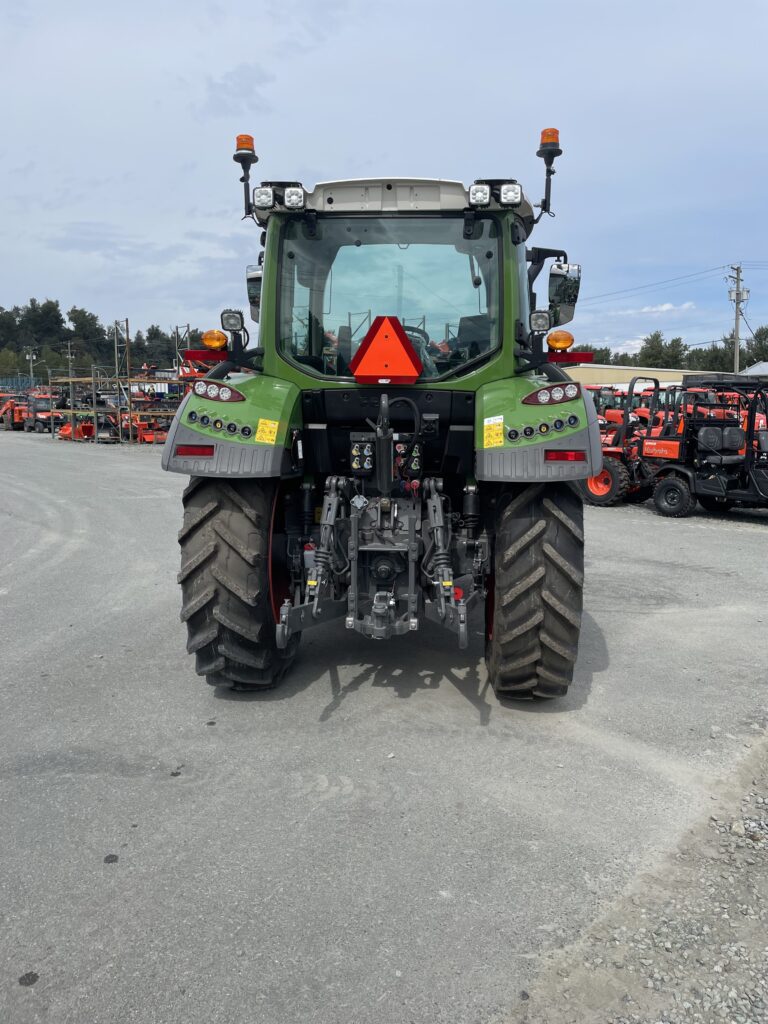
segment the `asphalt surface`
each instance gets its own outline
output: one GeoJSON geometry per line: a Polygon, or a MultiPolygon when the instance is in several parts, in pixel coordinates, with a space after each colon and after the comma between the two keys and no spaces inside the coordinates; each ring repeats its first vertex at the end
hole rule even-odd
{"type": "Polygon", "coordinates": [[[544,954],[577,939],[643,869],[665,855],[732,777],[766,708],[765,580],[768,516],[761,513],[664,521],[648,506],[588,511],[586,608],[577,679],[561,702],[500,706],[488,689],[479,636],[464,653],[436,627],[381,645],[348,634],[340,622],[306,635],[293,674],[277,692],[250,698],[210,689],[194,675],[179,617],[177,534],[183,478],[160,471],[158,450],[73,446],[43,436],[0,433],[0,1015],[1,1024],[253,1023],[428,1024],[502,1021],[523,999],[544,954]]]}

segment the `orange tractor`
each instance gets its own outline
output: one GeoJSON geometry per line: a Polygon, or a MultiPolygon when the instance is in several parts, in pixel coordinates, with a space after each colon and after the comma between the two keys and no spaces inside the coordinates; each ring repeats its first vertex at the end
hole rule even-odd
{"type": "Polygon", "coordinates": [[[24,428],[24,419],[27,412],[27,400],[20,395],[16,394],[5,393],[0,396],[0,419],[6,431],[21,430],[24,428]]]}
{"type": "Polygon", "coordinates": [[[597,474],[578,483],[583,499],[594,506],[611,506],[621,501],[642,502],[651,497],[653,485],[653,471],[641,457],[641,447],[644,440],[656,437],[662,430],[664,415],[660,407],[660,385],[657,379],[639,376],[632,379],[627,390],[601,388],[595,392],[601,405],[597,410],[602,419],[601,432],[603,467],[597,474]],[[649,382],[651,387],[638,388],[638,382],[649,382]]]}

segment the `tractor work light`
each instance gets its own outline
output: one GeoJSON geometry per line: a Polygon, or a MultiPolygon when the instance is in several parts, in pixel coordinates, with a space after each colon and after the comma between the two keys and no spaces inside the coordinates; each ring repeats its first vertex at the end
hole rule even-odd
{"type": "Polygon", "coordinates": [[[285,188],[284,199],[284,206],[288,209],[302,209],[305,204],[305,195],[303,187],[299,186],[291,186],[285,188]]]}
{"type": "Polygon", "coordinates": [[[558,404],[564,402],[571,401],[579,396],[580,392],[579,385],[572,383],[565,386],[557,385],[550,387],[539,389],[526,395],[522,400],[523,404],[534,405],[543,405],[558,404]]]}
{"type": "Polygon", "coordinates": [[[227,402],[237,402],[245,400],[245,396],[235,389],[228,385],[220,385],[216,382],[211,381],[207,379],[203,379],[196,382],[194,386],[194,392],[197,396],[207,398],[213,400],[227,402]]]}
{"type": "Polygon", "coordinates": [[[550,314],[548,311],[535,311],[530,314],[529,321],[529,325],[531,332],[539,334],[548,331],[551,325],[550,314]]]}
{"type": "Polygon", "coordinates": [[[469,190],[469,201],[472,206],[485,206],[489,205],[491,197],[491,189],[489,185],[485,184],[472,184],[469,190]]]}
{"type": "Polygon", "coordinates": [[[244,320],[242,312],[238,310],[227,309],[222,311],[221,316],[221,326],[224,331],[236,332],[244,330],[244,320]]]}
{"type": "Polygon", "coordinates": [[[500,188],[500,201],[501,205],[510,206],[516,206],[521,204],[523,196],[522,187],[519,183],[503,183],[500,188]]]}
{"type": "Polygon", "coordinates": [[[202,337],[202,343],[207,348],[216,351],[220,351],[227,347],[228,341],[227,335],[223,331],[216,329],[205,331],[202,337]]]}
{"type": "Polygon", "coordinates": [[[547,338],[547,344],[549,348],[555,351],[564,351],[570,348],[574,343],[574,336],[568,331],[560,329],[550,333],[547,338]]]}
{"type": "Polygon", "coordinates": [[[253,196],[253,204],[256,209],[263,210],[271,209],[274,205],[274,189],[270,186],[261,186],[254,189],[253,196]]]}

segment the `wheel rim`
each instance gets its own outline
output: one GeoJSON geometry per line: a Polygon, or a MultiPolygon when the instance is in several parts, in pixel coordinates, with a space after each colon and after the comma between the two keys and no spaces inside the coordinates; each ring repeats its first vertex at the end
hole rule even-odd
{"type": "Polygon", "coordinates": [[[674,487],[668,490],[666,498],[668,506],[672,508],[678,507],[681,501],[680,490],[674,487]]]}
{"type": "Polygon", "coordinates": [[[587,479],[587,487],[591,494],[600,497],[607,495],[611,489],[613,481],[610,472],[604,468],[601,472],[587,479]]]}

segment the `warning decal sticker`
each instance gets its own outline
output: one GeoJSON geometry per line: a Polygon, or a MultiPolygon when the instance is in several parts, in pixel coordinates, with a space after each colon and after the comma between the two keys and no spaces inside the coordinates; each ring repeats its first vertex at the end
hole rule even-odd
{"type": "Polygon", "coordinates": [[[483,448],[491,448],[503,446],[504,442],[504,420],[503,416],[488,417],[484,419],[483,444],[483,448]]]}
{"type": "Polygon", "coordinates": [[[256,442],[274,444],[276,440],[279,423],[280,422],[266,419],[259,419],[255,438],[256,442]]]}

